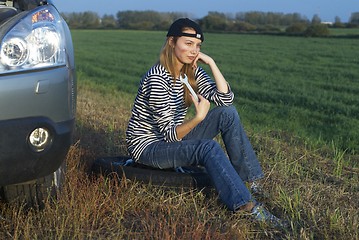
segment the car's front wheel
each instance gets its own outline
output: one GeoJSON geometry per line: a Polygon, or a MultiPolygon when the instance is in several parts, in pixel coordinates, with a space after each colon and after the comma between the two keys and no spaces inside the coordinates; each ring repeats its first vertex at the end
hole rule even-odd
{"type": "Polygon", "coordinates": [[[37,179],[33,181],[17,184],[12,185],[8,185],[0,188],[0,198],[8,203],[23,204],[27,207],[43,208],[45,200],[56,198],[64,184],[65,178],[65,161],[54,173],[49,175],[42,178],[37,179]]]}

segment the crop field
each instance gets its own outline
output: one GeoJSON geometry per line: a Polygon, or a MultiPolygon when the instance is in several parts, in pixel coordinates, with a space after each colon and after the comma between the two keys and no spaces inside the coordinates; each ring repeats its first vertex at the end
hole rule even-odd
{"type": "Polygon", "coordinates": [[[331,28],[330,31],[330,35],[335,36],[340,36],[356,38],[358,39],[359,37],[359,28],[331,28]]]}
{"type": "Polygon", "coordinates": [[[72,32],[77,66],[78,90],[77,122],[74,141],[67,158],[67,184],[56,203],[49,201],[41,211],[29,210],[15,205],[0,203],[0,239],[359,239],[359,152],[359,100],[359,39],[351,37],[311,38],[238,34],[206,34],[201,50],[214,58],[235,94],[235,103],[245,128],[266,174],[262,184],[269,197],[260,200],[277,215],[291,222],[290,229],[280,230],[252,222],[244,214],[228,212],[218,200],[214,190],[175,189],[143,184],[121,178],[111,178],[90,175],[90,168],[93,160],[101,156],[126,155],[125,132],[132,105],[141,76],[156,62],[165,37],[165,32],[125,31],[76,30],[72,32]]]}
{"type": "MultiPolygon", "coordinates": [[[[236,95],[236,105],[246,126],[260,132],[273,130],[284,131],[305,138],[312,144],[333,144],[339,149],[358,152],[359,126],[359,108],[358,104],[359,86],[359,50],[358,39],[342,39],[330,38],[326,39],[283,37],[250,35],[234,35],[208,34],[207,38],[203,45],[202,51],[207,53],[215,59],[236,95]]],[[[130,96],[130,101],[134,98],[140,78],[157,59],[165,34],[160,32],[139,32],[113,31],[103,32],[97,35],[84,31],[74,32],[77,61],[80,83],[90,83],[101,88],[106,92],[110,89],[130,96]]]]}

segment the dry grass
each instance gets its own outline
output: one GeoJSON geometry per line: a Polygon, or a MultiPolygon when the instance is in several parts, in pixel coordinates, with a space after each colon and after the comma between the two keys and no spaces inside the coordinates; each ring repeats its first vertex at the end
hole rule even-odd
{"type": "Polygon", "coordinates": [[[18,206],[0,204],[0,239],[7,239],[358,239],[358,210],[359,202],[358,169],[353,167],[348,162],[357,160],[358,156],[343,154],[334,149],[312,149],[300,140],[280,132],[270,132],[265,135],[249,134],[266,174],[263,184],[271,197],[264,202],[278,215],[291,221],[292,229],[286,232],[279,231],[266,226],[253,223],[243,216],[229,212],[221,205],[213,191],[208,192],[191,189],[172,189],[149,185],[144,185],[116,176],[109,178],[89,174],[90,167],[94,159],[101,156],[110,156],[126,154],[124,134],[133,99],[126,96],[115,94],[106,94],[81,86],[79,89],[77,126],[74,144],[71,148],[67,158],[67,183],[56,203],[47,202],[43,211],[27,210],[18,206]]]}

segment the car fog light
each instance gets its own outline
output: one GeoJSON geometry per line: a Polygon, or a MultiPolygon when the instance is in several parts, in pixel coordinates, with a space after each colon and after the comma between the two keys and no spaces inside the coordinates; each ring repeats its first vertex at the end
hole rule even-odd
{"type": "Polygon", "coordinates": [[[43,128],[36,128],[36,129],[32,131],[29,137],[29,142],[31,147],[34,151],[39,152],[43,151],[46,147],[50,145],[51,141],[51,138],[50,133],[47,129],[43,128]]]}

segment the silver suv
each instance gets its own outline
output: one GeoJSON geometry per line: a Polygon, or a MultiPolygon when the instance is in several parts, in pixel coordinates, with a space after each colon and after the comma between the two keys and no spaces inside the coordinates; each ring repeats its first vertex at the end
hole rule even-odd
{"type": "Polygon", "coordinates": [[[64,173],[64,160],[71,144],[74,127],[76,106],[76,83],[73,47],[70,31],[67,25],[51,1],[31,0],[0,0],[0,199],[7,201],[25,202],[29,204],[41,204],[42,200],[57,190],[61,185],[64,173]]]}

